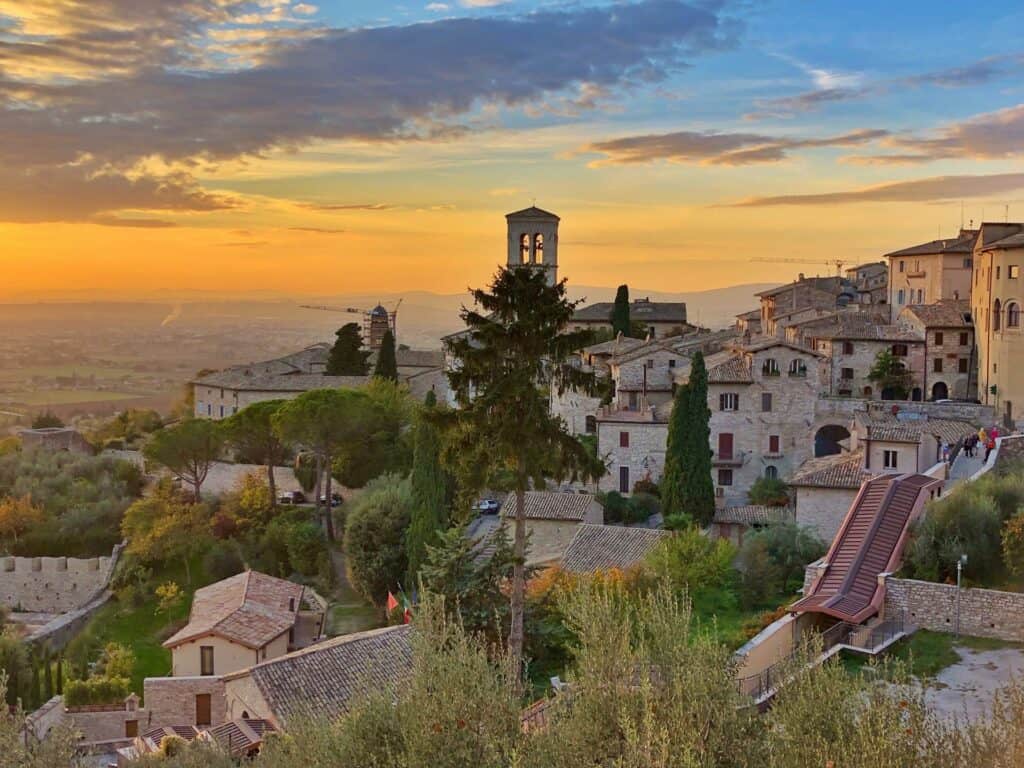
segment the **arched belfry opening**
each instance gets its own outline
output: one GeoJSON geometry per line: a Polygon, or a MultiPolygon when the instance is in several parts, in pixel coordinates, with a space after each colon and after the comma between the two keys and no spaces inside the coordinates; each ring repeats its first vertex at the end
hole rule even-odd
{"type": "Polygon", "coordinates": [[[558,261],[557,256],[559,216],[533,206],[532,207],[506,215],[509,247],[507,263],[508,268],[527,266],[545,271],[549,283],[554,284],[557,280],[558,261]]]}

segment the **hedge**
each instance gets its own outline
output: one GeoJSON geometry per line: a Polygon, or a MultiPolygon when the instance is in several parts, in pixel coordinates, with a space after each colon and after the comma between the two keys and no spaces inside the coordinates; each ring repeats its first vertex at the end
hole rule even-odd
{"type": "Polygon", "coordinates": [[[66,683],[64,689],[64,700],[65,706],[70,707],[105,704],[118,704],[124,701],[130,693],[130,684],[128,679],[119,677],[113,678],[101,678],[97,677],[84,680],[71,680],[66,683]]]}

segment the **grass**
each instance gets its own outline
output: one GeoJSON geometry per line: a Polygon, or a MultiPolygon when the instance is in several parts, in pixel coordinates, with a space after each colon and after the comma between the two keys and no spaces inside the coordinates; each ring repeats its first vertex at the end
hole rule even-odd
{"type": "Polygon", "coordinates": [[[141,696],[143,692],[143,680],[147,677],[167,676],[171,669],[171,653],[161,645],[168,634],[168,628],[174,624],[179,624],[187,618],[194,590],[213,581],[203,571],[200,557],[191,563],[192,585],[187,587],[183,564],[173,564],[161,572],[154,574],[154,582],[158,584],[174,580],[182,589],[186,596],[170,613],[157,613],[157,599],[151,595],[139,606],[125,606],[114,599],[97,612],[83,632],[95,637],[100,647],[110,642],[120,643],[134,651],[136,661],[131,680],[132,689],[141,696]]]}
{"type": "MultiPolygon", "coordinates": [[[[910,673],[920,678],[933,678],[943,670],[959,662],[962,658],[954,647],[957,643],[952,635],[924,630],[919,630],[908,638],[900,641],[887,652],[886,657],[900,662],[906,666],[910,673]]],[[[858,654],[843,653],[842,663],[850,672],[859,672],[871,663],[869,658],[858,654]]]]}
{"type": "Polygon", "coordinates": [[[67,405],[78,403],[115,401],[135,399],[143,396],[138,394],[100,390],[34,390],[32,391],[19,391],[4,393],[6,397],[17,403],[30,406],[67,405]]]}
{"type": "Polygon", "coordinates": [[[962,637],[956,641],[956,645],[962,646],[971,650],[980,652],[987,651],[1007,649],[1024,649],[1024,642],[1013,642],[990,638],[960,636],[962,637]]]}
{"type": "Polygon", "coordinates": [[[76,365],[71,363],[51,366],[29,366],[21,368],[13,368],[0,372],[0,381],[20,381],[33,376],[52,377],[77,375],[82,377],[93,376],[100,378],[118,378],[132,375],[137,373],[130,368],[124,367],[109,367],[91,364],[76,365]]]}

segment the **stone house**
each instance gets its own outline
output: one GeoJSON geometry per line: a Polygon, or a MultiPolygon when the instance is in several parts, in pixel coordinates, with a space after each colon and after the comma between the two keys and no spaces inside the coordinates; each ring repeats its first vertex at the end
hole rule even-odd
{"type": "Polygon", "coordinates": [[[663,473],[671,403],[659,407],[632,411],[604,407],[596,418],[598,429],[598,454],[605,462],[608,471],[598,480],[598,489],[605,492],[614,490],[624,494],[630,494],[637,480],[659,481],[663,473]]]}
{"type": "Polygon", "coordinates": [[[943,299],[970,300],[974,259],[973,252],[979,231],[971,229],[961,229],[956,238],[938,239],[885,254],[889,269],[888,284],[890,313],[890,321],[895,323],[905,306],[934,303],[943,299]]]}
{"type": "MultiPolygon", "coordinates": [[[[658,338],[682,335],[693,331],[694,327],[687,322],[687,311],[685,302],[662,302],[652,301],[648,298],[637,298],[630,303],[630,320],[644,323],[650,336],[658,338]]],[[[611,317],[614,306],[614,302],[600,302],[577,309],[574,313],[569,326],[571,330],[587,329],[597,331],[611,329],[611,317]]]]}
{"type": "MultiPolygon", "coordinates": [[[[525,512],[528,541],[527,564],[537,565],[561,560],[581,524],[602,525],[604,520],[604,510],[594,495],[586,493],[527,491],[525,501],[525,512]]],[[[515,494],[508,494],[499,512],[502,520],[514,520],[516,499],[515,494]]]]}
{"type": "Polygon", "coordinates": [[[977,354],[970,304],[967,300],[944,299],[932,304],[906,306],[899,315],[899,323],[924,337],[925,343],[922,389],[929,400],[953,399],[972,400],[977,397],[977,354]]]}
{"type": "Polygon", "coordinates": [[[857,414],[850,440],[850,449],[863,451],[864,468],[873,474],[886,472],[899,473],[915,472],[923,473],[942,459],[942,445],[948,444],[953,447],[978,430],[978,426],[966,421],[923,417],[919,414],[866,412],[857,414]]]}
{"type": "Polygon", "coordinates": [[[863,305],[873,305],[886,304],[888,300],[888,265],[884,260],[860,265],[845,270],[847,280],[857,289],[857,303],[863,305]]]}
{"type": "Polygon", "coordinates": [[[86,455],[91,455],[95,452],[93,447],[76,429],[69,427],[44,427],[42,428],[28,428],[22,429],[17,433],[22,445],[25,449],[40,448],[53,451],[64,451],[86,455]]]}
{"type": "Polygon", "coordinates": [[[324,615],[318,610],[304,610],[305,586],[254,571],[245,572],[200,589],[195,592],[187,624],[163,643],[172,653],[172,677],[219,676],[312,644],[320,637],[324,615]]]}
{"type": "Polygon", "coordinates": [[[804,320],[844,307],[856,299],[856,289],[842,277],[822,277],[806,278],[802,273],[797,281],[755,294],[760,300],[761,320],[760,325],[763,336],[781,337],[787,324],[804,320]]]}
{"type": "Polygon", "coordinates": [[[659,529],[605,525],[580,524],[566,551],[562,563],[564,570],[573,573],[587,573],[613,569],[624,570],[638,564],[656,545],[672,534],[667,531],[659,529]]]}
{"type": "Polygon", "coordinates": [[[794,510],[789,506],[744,505],[717,509],[714,515],[711,526],[711,536],[730,541],[736,548],[742,545],[745,534],[751,530],[758,530],[773,524],[794,521],[794,510]]]}
{"type": "Polygon", "coordinates": [[[735,329],[740,336],[744,341],[749,341],[754,337],[761,335],[762,331],[761,320],[761,311],[759,308],[736,315],[735,329]]]}
{"type": "Polygon", "coordinates": [[[799,526],[811,528],[825,543],[832,541],[855,498],[863,481],[871,477],[872,473],[864,468],[864,453],[862,449],[810,459],[801,466],[788,482],[795,498],[795,521],[799,526]]]}

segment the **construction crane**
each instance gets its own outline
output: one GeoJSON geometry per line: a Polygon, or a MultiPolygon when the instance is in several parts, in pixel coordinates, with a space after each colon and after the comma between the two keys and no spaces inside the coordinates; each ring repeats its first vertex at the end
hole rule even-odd
{"type": "Polygon", "coordinates": [[[762,257],[751,258],[751,262],[779,263],[810,264],[827,265],[825,266],[835,267],[837,276],[842,276],[844,266],[850,263],[848,260],[838,259],[802,259],[784,258],[762,257]]]}
{"type": "Polygon", "coordinates": [[[379,350],[385,331],[390,330],[397,341],[397,314],[403,299],[399,299],[392,309],[388,310],[380,304],[370,310],[353,307],[344,307],[325,305],[300,305],[301,308],[323,311],[357,314],[362,315],[362,337],[370,350],[379,350]]]}

